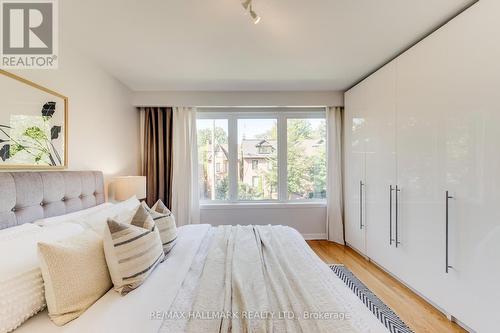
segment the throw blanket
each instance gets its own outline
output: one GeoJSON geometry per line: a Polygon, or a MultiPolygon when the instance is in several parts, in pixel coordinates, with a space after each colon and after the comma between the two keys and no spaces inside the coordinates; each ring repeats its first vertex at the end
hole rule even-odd
{"type": "Polygon", "coordinates": [[[161,332],[220,333],[261,332],[388,332],[351,293],[307,245],[298,232],[291,228],[282,226],[221,226],[212,229],[203,243],[188,275],[161,328],[161,332]]]}

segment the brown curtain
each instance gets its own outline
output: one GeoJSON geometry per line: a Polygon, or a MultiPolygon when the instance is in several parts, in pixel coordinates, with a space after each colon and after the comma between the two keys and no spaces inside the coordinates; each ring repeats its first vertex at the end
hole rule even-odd
{"type": "Polygon", "coordinates": [[[142,166],[143,174],[147,179],[147,193],[146,202],[150,207],[160,198],[170,209],[172,202],[172,194],[171,190],[172,178],[172,136],[173,130],[172,126],[173,120],[173,113],[172,108],[166,107],[145,107],[138,110],[143,113],[143,147],[142,166]]]}

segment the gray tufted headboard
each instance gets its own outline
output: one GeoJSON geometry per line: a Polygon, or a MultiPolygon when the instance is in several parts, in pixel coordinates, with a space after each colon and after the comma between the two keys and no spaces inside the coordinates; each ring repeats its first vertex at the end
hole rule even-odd
{"type": "Polygon", "coordinates": [[[40,218],[62,215],[95,206],[104,203],[104,185],[102,172],[94,171],[63,171],[61,172],[0,172],[0,229],[32,222],[40,218]]]}

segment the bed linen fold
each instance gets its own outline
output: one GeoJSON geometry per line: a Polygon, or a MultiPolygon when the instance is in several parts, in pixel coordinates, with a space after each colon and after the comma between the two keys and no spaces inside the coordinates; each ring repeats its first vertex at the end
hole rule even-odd
{"type": "Polygon", "coordinates": [[[174,332],[174,327],[188,333],[217,332],[225,333],[256,332],[346,332],[387,332],[386,328],[380,324],[362,303],[352,295],[352,292],[342,285],[324,263],[312,252],[298,232],[291,228],[282,226],[221,226],[212,228],[210,235],[204,246],[200,246],[200,251],[190,270],[191,277],[188,285],[184,284],[167,315],[177,318],[166,318],[159,332],[174,332]],[[185,287],[191,290],[182,294],[185,287]]]}

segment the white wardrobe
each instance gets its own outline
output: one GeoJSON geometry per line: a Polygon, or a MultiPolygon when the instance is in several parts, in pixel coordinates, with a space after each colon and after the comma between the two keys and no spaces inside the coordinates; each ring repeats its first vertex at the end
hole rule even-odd
{"type": "Polygon", "coordinates": [[[500,37],[499,2],[483,0],[466,12],[346,93],[344,122],[345,134],[345,204],[346,240],[349,245],[391,273],[471,331],[485,333],[500,332],[500,37]]]}

